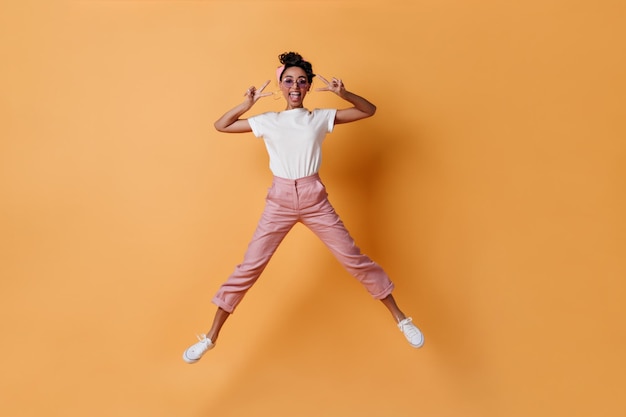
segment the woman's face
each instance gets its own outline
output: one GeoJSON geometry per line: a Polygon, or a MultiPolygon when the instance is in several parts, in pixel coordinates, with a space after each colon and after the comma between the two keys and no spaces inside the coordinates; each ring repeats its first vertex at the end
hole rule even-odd
{"type": "Polygon", "coordinates": [[[303,106],[303,100],[310,88],[306,74],[304,70],[298,67],[288,67],[283,73],[280,85],[280,89],[287,102],[287,109],[302,108],[303,106]]]}

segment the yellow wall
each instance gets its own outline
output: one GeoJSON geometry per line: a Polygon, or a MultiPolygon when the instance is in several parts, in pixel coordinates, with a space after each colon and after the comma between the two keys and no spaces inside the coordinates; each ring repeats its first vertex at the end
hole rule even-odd
{"type": "MultiPolygon", "coordinates": [[[[469,417],[624,417],[626,276],[624,73],[625,5],[614,0],[436,1],[78,1],[58,3],[13,0],[0,3],[0,415],[8,417],[128,416],[469,417]],[[241,257],[258,218],[270,178],[263,144],[250,134],[229,136],[213,131],[212,121],[241,100],[246,87],[272,78],[279,52],[299,50],[322,76],[342,76],[348,88],[372,100],[380,109],[374,118],[338,128],[327,140],[322,173],[336,207],[362,248],[387,269],[397,284],[397,301],[423,327],[427,342],[422,350],[411,350],[385,310],[356,283],[306,229],[298,226],[287,238],[260,281],[227,324],[216,349],[194,367],[182,363],[181,354],[197,333],[206,331],[214,310],[210,298],[241,257]]],[[[329,93],[312,93],[308,107],[343,105],[329,93]]],[[[269,98],[258,104],[254,112],[282,109],[283,103],[269,98]]]]}

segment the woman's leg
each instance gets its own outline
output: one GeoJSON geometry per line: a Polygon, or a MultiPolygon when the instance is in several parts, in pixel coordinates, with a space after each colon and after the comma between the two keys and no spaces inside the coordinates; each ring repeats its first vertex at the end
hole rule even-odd
{"type": "Polygon", "coordinates": [[[219,335],[219,333],[226,320],[230,317],[230,313],[226,312],[223,308],[218,307],[213,320],[212,326],[208,332],[207,331],[206,337],[212,341],[212,343],[215,343],[219,335]]]}
{"type": "Polygon", "coordinates": [[[207,334],[200,337],[198,342],[187,348],[183,354],[183,359],[188,363],[196,363],[209,350],[213,348],[224,323],[259,277],[265,268],[278,246],[297,220],[297,216],[282,208],[268,201],[241,264],[236,266],[234,271],[222,285],[212,300],[218,307],[213,319],[211,327],[207,334]]]}
{"type": "Polygon", "coordinates": [[[406,316],[398,307],[393,295],[390,294],[381,300],[390,312],[396,321],[398,327],[412,347],[417,348],[421,347],[424,343],[424,337],[422,333],[412,322],[412,318],[406,316]]]}
{"type": "MultiPolygon", "coordinates": [[[[382,267],[362,252],[356,244],[341,220],[328,200],[324,198],[318,205],[311,207],[310,211],[302,215],[302,221],[328,248],[345,269],[363,285],[373,298],[382,300],[390,295],[394,287],[392,282],[382,267]]],[[[392,298],[389,304],[392,309],[394,304],[392,298]]],[[[396,306],[396,313],[401,314],[396,306]]]]}
{"type": "Polygon", "coordinates": [[[400,323],[401,321],[406,319],[405,315],[399,308],[392,294],[389,295],[382,299],[381,301],[389,311],[395,319],[396,323],[400,323]]]}
{"type": "Polygon", "coordinates": [[[282,181],[275,179],[268,193],[265,207],[245,254],[242,263],[236,266],[233,272],[220,288],[213,298],[213,302],[218,308],[215,314],[211,328],[205,336],[213,342],[217,340],[220,331],[225,322],[232,313],[247,292],[259,277],[282,241],[298,220],[298,213],[282,201],[276,201],[275,195],[285,195],[284,185],[282,181]]]}
{"type": "Polygon", "coordinates": [[[380,300],[390,312],[399,328],[402,332],[411,346],[418,348],[422,346],[424,342],[423,334],[412,322],[412,318],[407,317],[400,309],[391,293],[394,286],[387,274],[381,267],[367,256],[361,252],[327,198],[322,198],[318,204],[311,207],[310,211],[302,213],[301,221],[315,233],[326,245],[346,270],[359,280],[373,297],[380,300]]]}
{"type": "Polygon", "coordinates": [[[227,313],[232,314],[247,292],[256,282],[274,254],[281,242],[297,221],[297,214],[291,210],[286,209],[268,201],[241,263],[235,267],[234,271],[220,287],[211,301],[227,313]]]}

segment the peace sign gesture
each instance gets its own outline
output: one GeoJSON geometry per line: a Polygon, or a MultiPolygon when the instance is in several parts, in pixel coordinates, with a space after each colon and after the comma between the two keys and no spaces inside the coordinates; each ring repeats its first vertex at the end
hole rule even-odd
{"type": "Polygon", "coordinates": [[[333,92],[343,99],[351,103],[353,107],[337,110],[335,118],[335,124],[347,123],[362,119],[373,115],[376,110],[376,106],[362,97],[349,91],[347,91],[341,79],[333,77],[330,82],[320,75],[319,77],[326,85],[326,87],[316,89],[316,91],[329,91],[333,92]]]}
{"type": "Polygon", "coordinates": [[[326,84],[326,87],[318,88],[317,87],[316,91],[330,91],[342,97],[346,90],[342,80],[334,77],[332,79],[330,82],[320,75],[318,75],[321,80],[326,84]]]}
{"type": "Polygon", "coordinates": [[[249,104],[253,104],[257,101],[262,97],[270,96],[270,95],[274,94],[270,92],[264,93],[263,94],[263,90],[267,87],[267,85],[271,82],[268,80],[258,89],[255,88],[257,87],[251,86],[244,94],[249,104]]]}

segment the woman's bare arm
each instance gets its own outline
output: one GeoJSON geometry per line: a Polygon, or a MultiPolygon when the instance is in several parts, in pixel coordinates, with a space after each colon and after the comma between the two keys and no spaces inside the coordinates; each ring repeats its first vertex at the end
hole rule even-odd
{"type": "Polygon", "coordinates": [[[247,120],[240,117],[245,113],[262,97],[272,95],[272,93],[263,93],[263,91],[271,81],[267,80],[258,90],[253,85],[248,89],[244,95],[245,99],[242,103],[229,110],[214,123],[214,127],[220,132],[233,133],[251,132],[251,128],[247,120]]]}
{"type": "Polygon", "coordinates": [[[346,90],[341,79],[333,78],[330,82],[321,76],[318,77],[326,84],[326,87],[317,89],[315,91],[329,91],[333,92],[343,99],[354,105],[353,107],[337,110],[335,120],[335,124],[347,123],[373,116],[376,111],[376,106],[363,97],[346,90]]]}

